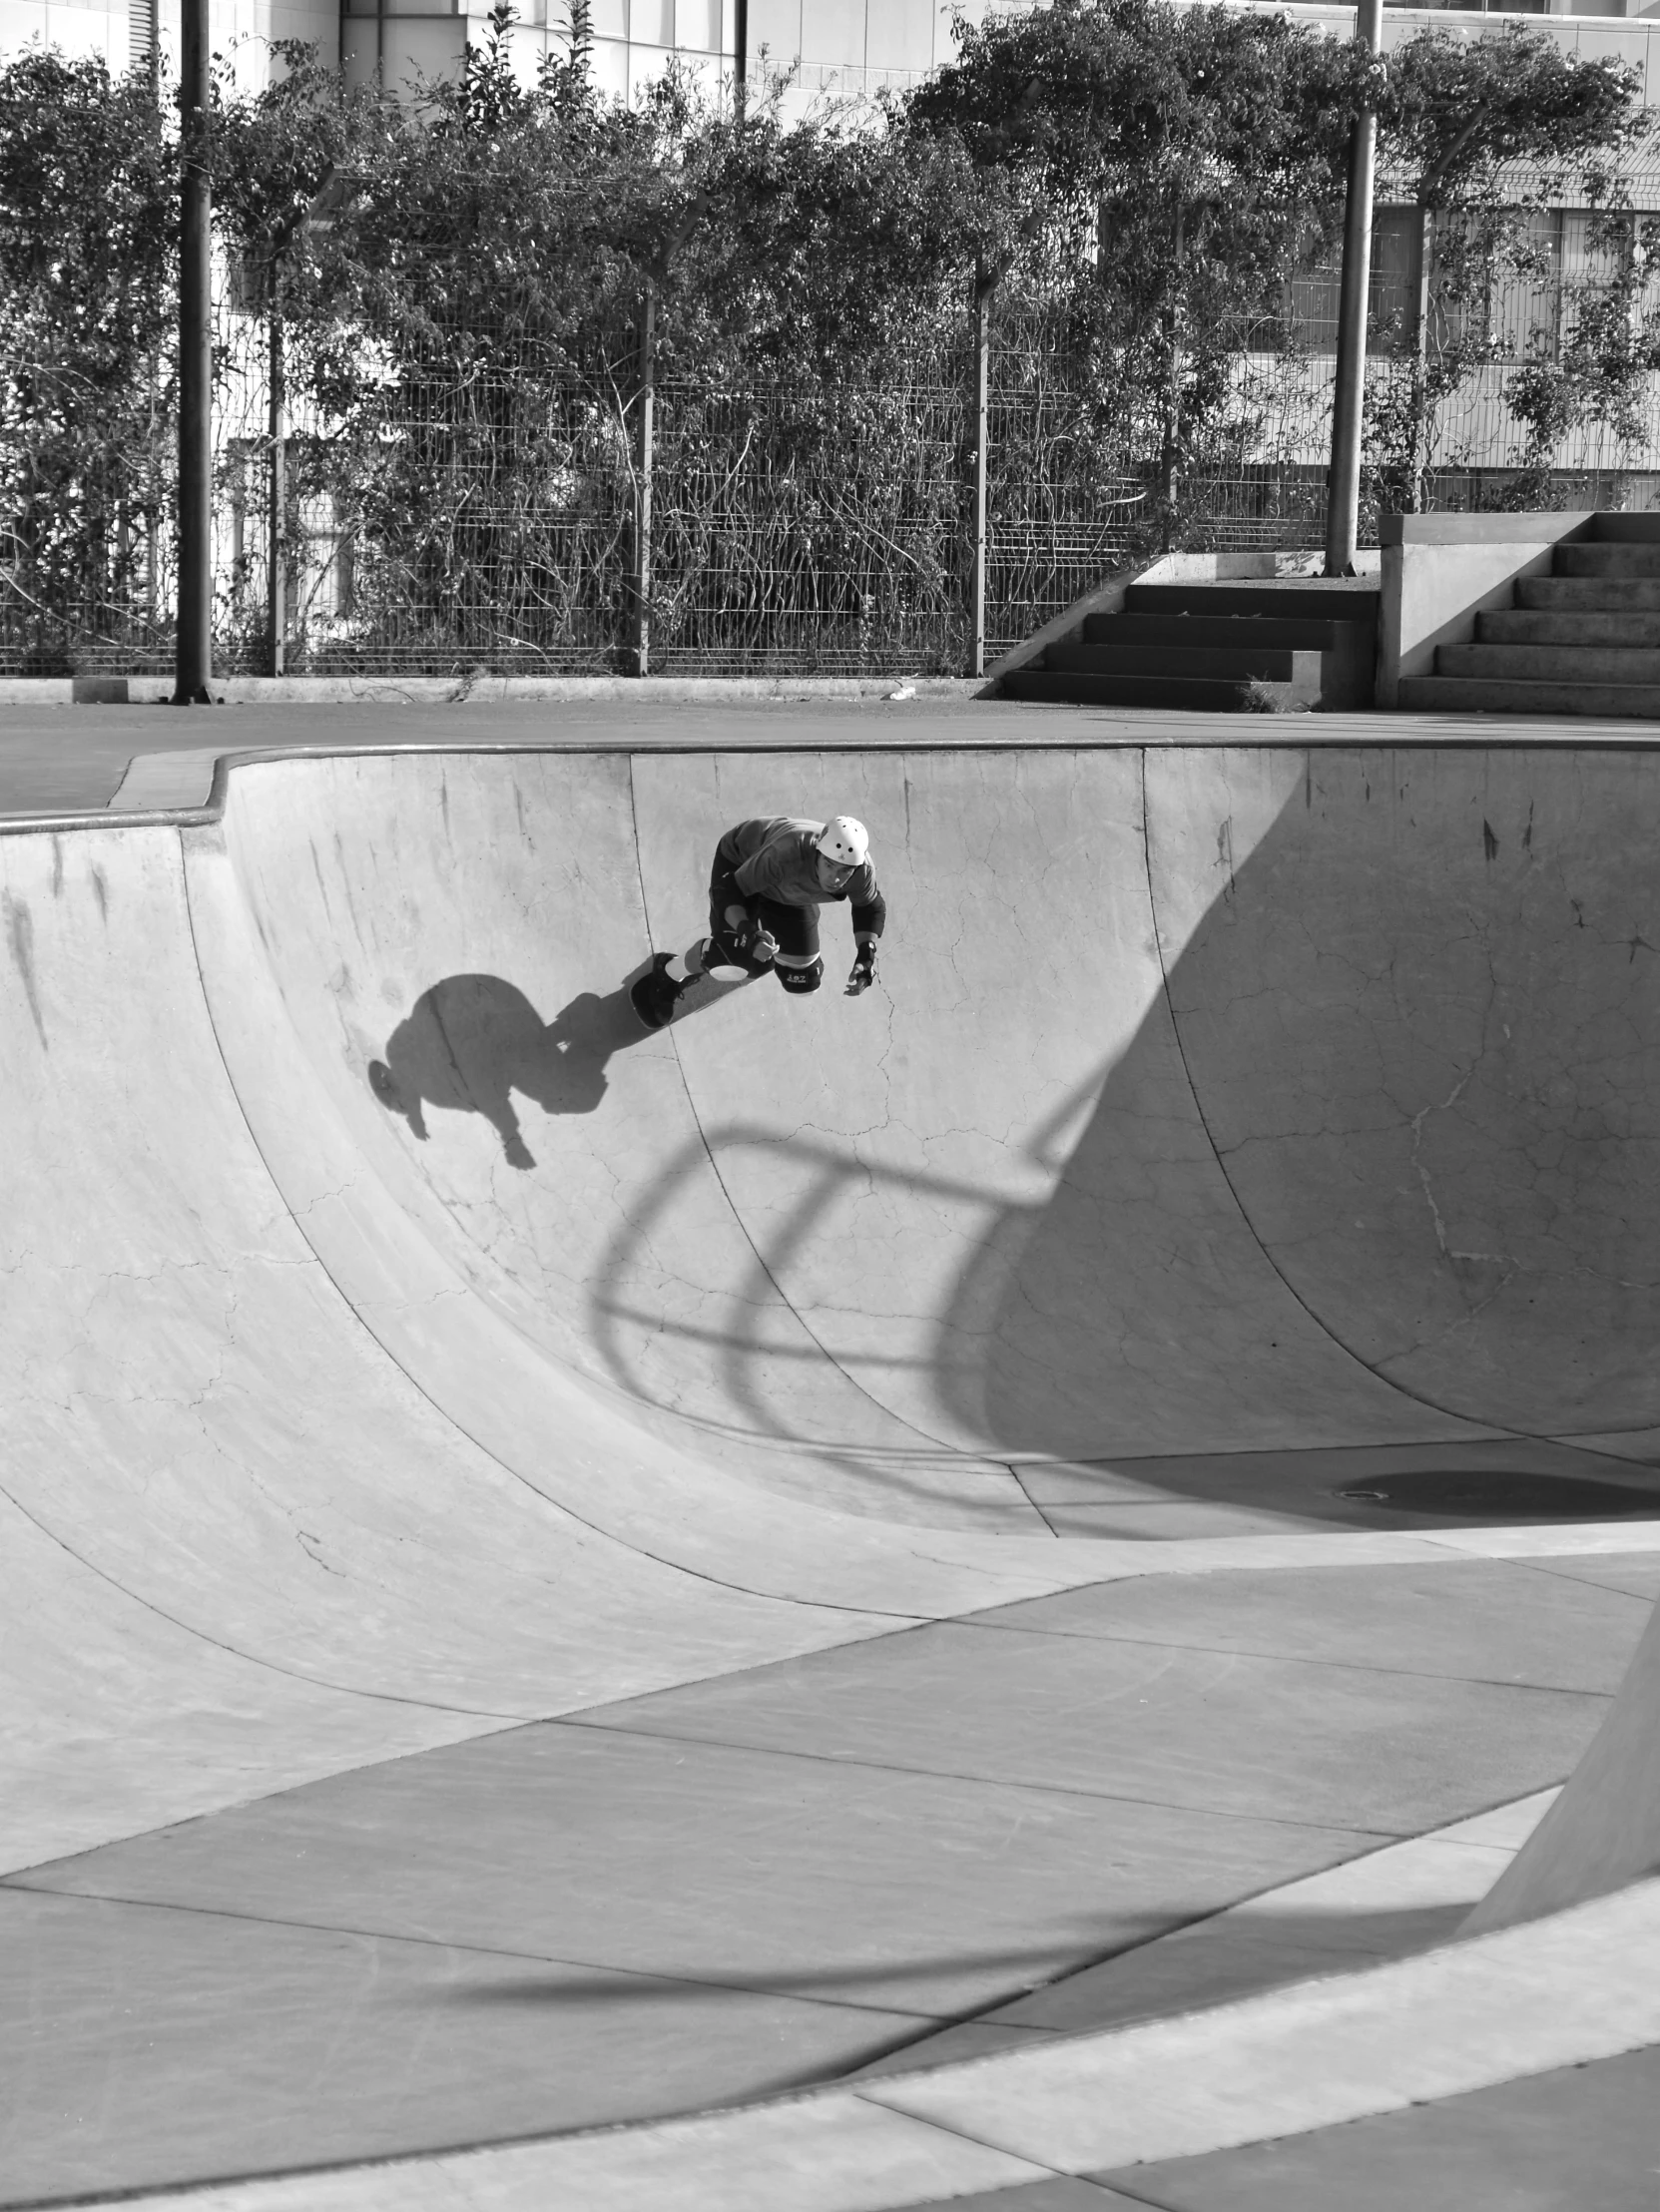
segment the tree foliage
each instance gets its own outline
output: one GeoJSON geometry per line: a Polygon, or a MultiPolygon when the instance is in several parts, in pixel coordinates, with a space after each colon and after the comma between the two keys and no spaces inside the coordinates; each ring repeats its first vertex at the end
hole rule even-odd
{"type": "Polygon", "coordinates": [[[1384,190],[1414,209],[1407,298],[1390,332],[1405,371],[1375,380],[1369,413],[1373,461],[1389,504],[1413,510],[1423,504],[1426,463],[1448,404],[1483,370],[1504,367],[1526,355],[1531,366],[1505,390],[1510,410],[1528,424],[1531,468],[1513,491],[1523,501],[1540,499],[1550,448],[1572,428],[1598,416],[1583,375],[1557,376],[1544,358],[1558,343],[1555,330],[1520,335],[1499,306],[1505,294],[1560,294],[1567,321],[1585,319],[1598,279],[1559,267],[1549,212],[1564,203],[1606,213],[1622,194],[1621,165],[1649,129],[1636,72],[1617,60],[1586,61],[1533,28],[1511,24],[1480,40],[1458,39],[1437,28],[1421,31],[1390,56],[1381,115],[1384,190]]]}
{"type": "MultiPolygon", "coordinates": [[[[630,105],[595,89],[586,0],[576,0],[569,45],[526,84],[511,63],[509,0],[456,77],[400,101],[346,88],[303,47],[278,46],[276,81],[252,96],[220,88],[212,130],[216,219],[244,306],[266,315],[279,299],[296,420],[293,498],[329,501],[441,626],[521,572],[540,595],[587,590],[598,629],[615,620],[648,301],[657,378],[676,396],[687,497],[715,514],[765,448],[768,551],[739,557],[713,520],[684,554],[709,573],[853,569],[877,541],[948,597],[962,542],[969,298],[996,290],[1007,374],[1029,388],[1045,451],[1004,423],[1005,465],[1069,475],[1091,500],[1154,468],[1159,529],[1190,528],[1185,476],[1239,465],[1260,440],[1270,368],[1284,397],[1299,375],[1308,272],[1336,255],[1351,123],[1363,101],[1378,108],[1386,192],[1420,209],[1434,257],[1432,316],[1393,338],[1407,372],[1382,378],[1372,421],[1374,458],[1399,484],[1420,470],[1437,407],[1477,365],[1509,364],[1511,401],[1541,457],[1575,422],[1603,419],[1624,435],[1660,350],[1646,305],[1648,229],[1621,231],[1618,178],[1642,118],[1631,72],[1582,62],[1526,27],[1472,40],[1418,32],[1380,65],[1289,15],[1161,0],[1075,0],[956,26],[956,57],[916,88],[866,107],[793,114],[775,90],[735,111],[676,69],[630,105]],[[1539,269],[1538,211],[1566,195],[1604,212],[1608,249],[1564,315],[1562,340],[1520,355],[1488,309],[1496,288],[1539,269]],[[908,391],[954,412],[951,437],[901,453],[908,391]],[[585,584],[572,548],[604,515],[611,538],[585,584]]],[[[170,396],[178,131],[136,78],[37,51],[0,68],[0,288],[8,377],[3,452],[10,601],[118,607],[157,531],[170,396]]]]}
{"type": "Polygon", "coordinates": [[[31,48],[0,71],[0,572],[29,666],[46,655],[67,608],[91,634],[118,646],[123,603],[167,511],[175,297],[174,145],[142,72],[114,80],[102,62],[31,48]]]}
{"type": "Polygon", "coordinates": [[[1419,206],[1436,209],[1537,202],[1541,197],[1577,194],[1593,206],[1606,202],[1618,187],[1619,158],[1643,136],[1647,126],[1636,70],[1614,58],[1589,61],[1533,28],[1512,22],[1479,39],[1457,38],[1436,27],[1420,31],[1390,54],[1381,104],[1381,155],[1385,182],[1419,206]]]}

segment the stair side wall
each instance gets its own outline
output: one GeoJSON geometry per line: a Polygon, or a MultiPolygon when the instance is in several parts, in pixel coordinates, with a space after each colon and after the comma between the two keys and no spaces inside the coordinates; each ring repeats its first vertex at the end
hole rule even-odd
{"type": "Polygon", "coordinates": [[[1376,702],[1383,709],[1399,707],[1401,679],[1433,675],[1438,645],[1474,643],[1477,614],[1511,606],[1514,583],[1520,576],[1549,574],[1556,545],[1591,536],[1594,520],[1592,511],[1478,515],[1441,513],[1380,516],[1382,578],[1376,702]]]}

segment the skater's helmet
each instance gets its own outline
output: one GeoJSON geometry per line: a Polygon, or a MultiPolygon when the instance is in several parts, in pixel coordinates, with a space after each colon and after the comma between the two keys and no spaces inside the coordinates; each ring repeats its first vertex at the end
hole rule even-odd
{"type": "Polygon", "coordinates": [[[816,841],[816,850],[839,867],[857,868],[865,862],[869,851],[869,837],[864,826],[852,817],[837,816],[825,825],[816,841]]]}

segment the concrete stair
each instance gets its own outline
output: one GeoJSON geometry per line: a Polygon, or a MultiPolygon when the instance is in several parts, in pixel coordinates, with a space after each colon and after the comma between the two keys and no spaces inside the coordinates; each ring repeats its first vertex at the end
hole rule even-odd
{"type": "Polygon", "coordinates": [[[1660,719],[1660,514],[1596,514],[1585,537],[1560,543],[1553,551],[1551,574],[1516,579],[1512,607],[1477,613],[1474,642],[1437,647],[1432,675],[1401,678],[1398,704],[1406,711],[1660,719]]]}
{"type": "Polygon", "coordinates": [[[1371,582],[1333,584],[1302,578],[1282,581],[1132,584],[1121,613],[1090,615],[1066,640],[1049,644],[1038,660],[1001,678],[998,689],[1003,697],[1057,703],[1166,708],[1200,712],[1278,711],[1371,704],[1376,646],[1377,589],[1371,582]]]}

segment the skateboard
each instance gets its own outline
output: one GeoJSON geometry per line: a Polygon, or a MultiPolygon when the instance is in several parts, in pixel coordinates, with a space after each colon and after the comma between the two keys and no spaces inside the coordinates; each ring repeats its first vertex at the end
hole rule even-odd
{"type": "Polygon", "coordinates": [[[739,975],[727,981],[704,973],[689,979],[671,1005],[664,1010],[665,995],[661,980],[671,954],[655,953],[651,965],[630,987],[629,997],[642,1026],[652,1032],[672,1026],[761,980],[762,976],[739,975]]]}

